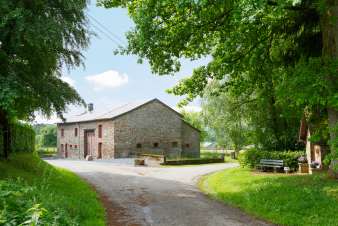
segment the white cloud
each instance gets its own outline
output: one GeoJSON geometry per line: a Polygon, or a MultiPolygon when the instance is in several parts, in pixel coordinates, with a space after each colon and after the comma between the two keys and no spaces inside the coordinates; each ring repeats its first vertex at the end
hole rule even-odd
{"type": "Polygon", "coordinates": [[[126,74],[122,74],[117,71],[111,70],[95,75],[87,76],[86,75],[85,79],[93,84],[95,90],[98,90],[106,88],[115,88],[126,84],[127,82],[128,84],[128,75],[126,74]]]}
{"type": "Polygon", "coordinates": [[[62,80],[67,83],[71,86],[74,87],[75,85],[75,79],[74,81],[71,77],[67,76],[62,76],[61,79],[62,80]]]}

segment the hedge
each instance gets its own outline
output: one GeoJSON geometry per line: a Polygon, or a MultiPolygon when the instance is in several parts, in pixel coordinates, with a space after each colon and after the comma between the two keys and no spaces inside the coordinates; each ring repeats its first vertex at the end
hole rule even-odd
{"type": "Polygon", "coordinates": [[[224,163],[224,158],[217,158],[205,159],[202,158],[198,159],[191,159],[173,160],[168,160],[162,165],[190,165],[201,164],[218,163],[224,163]]]}
{"type": "Polygon", "coordinates": [[[298,166],[298,158],[301,156],[305,155],[304,151],[267,151],[254,149],[250,149],[240,153],[238,159],[241,166],[244,167],[255,168],[259,163],[261,159],[265,159],[282,160],[284,161],[284,166],[287,166],[291,168],[296,169],[298,166]]]}
{"type": "MultiPolygon", "coordinates": [[[[33,129],[30,125],[18,122],[11,124],[11,148],[13,152],[33,152],[35,148],[35,133],[33,129]]],[[[0,126],[0,155],[2,156],[4,152],[3,151],[3,138],[2,129],[0,126]]]]}
{"type": "Polygon", "coordinates": [[[176,159],[170,160],[166,159],[163,165],[188,165],[201,164],[218,163],[224,163],[224,155],[221,154],[219,157],[200,158],[195,158],[187,159],[181,158],[183,159],[176,159]]]}

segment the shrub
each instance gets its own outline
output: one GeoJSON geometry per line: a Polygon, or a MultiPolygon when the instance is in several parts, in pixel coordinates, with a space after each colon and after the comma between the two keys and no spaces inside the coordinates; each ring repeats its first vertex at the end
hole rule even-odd
{"type": "Polygon", "coordinates": [[[0,180],[0,225],[46,225],[76,225],[76,222],[63,212],[55,208],[52,212],[52,208],[47,210],[42,204],[42,200],[46,197],[43,197],[40,188],[35,186],[31,186],[26,183],[22,180],[18,179],[19,180],[0,180]]]}
{"type": "Polygon", "coordinates": [[[12,141],[11,146],[12,144],[12,150],[15,152],[30,152],[34,151],[35,147],[35,133],[33,129],[30,125],[18,122],[11,125],[11,131],[12,141]]]}
{"type": "Polygon", "coordinates": [[[284,165],[294,169],[298,167],[298,158],[303,155],[304,155],[304,151],[266,151],[254,149],[250,149],[248,150],[240,153],[238,158],[239,162],[242,167],[246,167],[255,168],[257,164],[259,164],[260,160],[263,159],[267,159],[282,160],[284,161],[284,165]]]}
{"type": "MultiPolygon", "coordinates": [[[[30,125],[23,123],[17,122],[10,124],[11,130],[11,147],[13,152],[33,152],[35,148],[35,133],[33,129],[30,125]]],[[[0,155],[4,154],[3,153],[3,136],[1,126],[0,128],[0,155]]]]}
{"type": "Polygon", "coordinates": [[[87,183],[73,173],[63,169],[53,167],[38,157],[36,153],[21,153],[13,153],[8,160],[0,161],[0,225],[7,226],[25,225],[34,226],[44,225],[45,226],[93,226],[104,226],[104,211],[97,197],[97,195],[87,183]]]}

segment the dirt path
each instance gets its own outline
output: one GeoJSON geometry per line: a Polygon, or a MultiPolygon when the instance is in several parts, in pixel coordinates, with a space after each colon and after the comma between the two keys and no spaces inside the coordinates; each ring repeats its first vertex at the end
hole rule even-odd
{"type": "Polygon", "coordinates": [[[221,226],[225,225],[229,226],[236,225],[271,225],[253,218],[245,214],[239,210],[222,204],[208,198],[198,190],[195,185],[197,178],[202,175],[215,171],[236,166],[236,164],[219,164],[199,166],[185,167],[154,168],[146,167],[135,167],[130,164],[130,160],[114,162],[115,161],[97,161],[91,162],[63,160],[48,160],[48,162],[56,166],[63,167],[73,171],[90,182],[101,194],[101,198],[107,208],[109,207],[107,214],[110,221],[110,225],[115,226],[125,225],[132,226],[144,225],[159,226],[221,226]]]}

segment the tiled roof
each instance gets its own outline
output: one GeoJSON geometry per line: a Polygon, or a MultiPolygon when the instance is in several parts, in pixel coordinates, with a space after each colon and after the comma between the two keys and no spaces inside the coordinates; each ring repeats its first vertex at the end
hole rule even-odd
{"type": "MultiPolygon", "coordinates": [[[[142,102],[137,102],[129,103],[113,109],[107,112],[95,112],[95,110],[92,112],[86,112],[80,115],[78,115],[71,117],[65,119],[67,120],[63,123],[71,123],[89,121],[102,120],[107,119],[111,119],[119,116],[135,109],[141,106],[153,101],[157,101],[165,105],[165,104],[160,101],[157,99],[154,99],[142,102]]],[[[171,109],[174,111],[176,110],[171,109]]],[[[175,113],[179,114],[178,112],[175,113]]]]}

